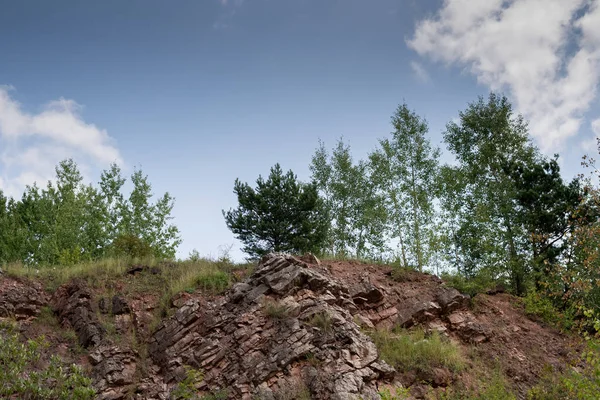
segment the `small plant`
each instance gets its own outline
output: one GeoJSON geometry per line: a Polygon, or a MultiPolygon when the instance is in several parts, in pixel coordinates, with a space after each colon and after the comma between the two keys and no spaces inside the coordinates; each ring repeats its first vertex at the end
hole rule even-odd
{"type": "Polygon", "coordinates": [[[58,356],[53,355],[44,369],[40,371],[41,353],[50,346],[43,337],[21,343],[18,339],[18,334],[14,332],[14,328],[4,324],[0,329],[0,378],[0,398],[44,399],[58,399],[63,400],[72,399],[81,400],[94,399],[95,391],[92,387],[91,379],[85,376],[81,367],[74,364],[70,365],[65,364],[58,356]]]}
{"type": "Polygon", "coordinates": [[[558,374],[549,367],[545,368],[545,374],[537,385],[528,392],[527,400],[568,400],[572,399],[591,400],[598,399],[598,393],[600,393],[600,343],[591,339],[588,343],[588,349],[582,355],[581,362],[585,367],[577,370],[570,368],[563,374],[558,374]]]}
{"type": "Polygon", "coordinates": [[[202,381],[204,377],[201,371],[185,365],[185,378],[174,387],[170,394],[170,398],[173,400],[201,400],[197,393],[198,391],[198,387],[202,381]]]}
{"type": "Polygon", "coordinates": [[[533,291],[529,291],[526,296],[522,298],[523,303],[525,307],[525,313],[529,316],[538,318],[547,323],[553,325],[558,324],[561,318],[559,313],[555,308],[549,298],[544,296],[537,292],[533,291]]]}
{"type": "Polygon", "coordinates": [[[418,371],[429,371],[436,367],[443,367],[455,372],[463,370],[465,366],[464,358],[455,345],[448,341],[443,339],[437,332],[433,332],[428,338],[423,330],[403,331],[396,333],[385,330],[377,330],[370,333],[370,334],[380,353],[381,358],[401,371],[417,370],[418,371]]]}
{"type": "Polygon", "coordinates": [[[408,388],[401,387],[397,387],[391,388],[387,387],[379,391],[378,395],[379,394],[382,400],[405,400],[410,398],[410,392],[408,388]]]}
{"type": "Polygon", "coordinates": [[[272,300],[274,299],[267,298],[262,305],[263,311],[265,315],[272,319],[279,320],[286,319],[290,317],[290,310],[288,306],[284,304],[280,301],[272,300]]]}
{"type": "Polygon", "coordinates": [[[409,282],[413,280],[417,269],[413,267],[409,266],[394,266],[392,270],[391,276],[394,281],[399,282],[409,282]]]}
{"type": "Polygon", "coordinates": [[[438,394],[436,398],[439,400],[516,400],[517,398],[509,387],[505,378],[498,366],[494,371],[492,376],[488,378],[480,378],[478,389],[454,386],[447,389],[446,392],[438,394]]]}
{"type": "Polygon", "coordinates": [[[333,321],[331,317],[327,312],[323,311],[315,314],[306,322],[310,325],[318,328],[325,333],[329,333],[332,329],[333,325],[333,321]]]}
{"type": "Polygon", "coordinates": [[[262,400],[266,399],[281,400],[310,400],[311,396],[310,391],[304,382],[300,380],[296,380],[292,381],[282,381],[278,382],[278,388],[272,391],[261,389],[258,394],[252,397],[253,400],[262,400]]]}

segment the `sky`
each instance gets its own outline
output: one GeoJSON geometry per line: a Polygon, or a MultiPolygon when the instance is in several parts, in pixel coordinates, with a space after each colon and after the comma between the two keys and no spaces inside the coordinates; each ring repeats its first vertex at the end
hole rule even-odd
{"type": "Polygon", "coordinates": [[[350,144],[355,159],[363,158],[391,133],[390,118],[398,104],[405,102],[429,122],[431,142],[444,150],[442,135],[446,124],[480,96],[496,91],[506,94],[528,122],[534,143],[547,155],[559,153],[564,176],[569,179],[581,171],[581,155],[596,152],[595,138],[600,136],[600,0],[126,0],[81,1],[77,0],[0,0],[0,190],[19,198],[25,185],[52,179],[55,165],[66,157],[75,159],[88,182],[97,182],[100,172],[116,161],[127,176],[138,167],[147,175],[157,196],[167,191],[176,198],[173,217],[184,239],[177,256],[186,257],[193,248],[205,256],[215,256],[232,245],[230,256],[243,259],[239,244],[224,223],[222,212],[238,205],[232,188],[236,178],[252,184],[276,163],[295,172],[302,181],[310,179],[309,163],[320,139],[331,149],[340,137],[350,144]]]}

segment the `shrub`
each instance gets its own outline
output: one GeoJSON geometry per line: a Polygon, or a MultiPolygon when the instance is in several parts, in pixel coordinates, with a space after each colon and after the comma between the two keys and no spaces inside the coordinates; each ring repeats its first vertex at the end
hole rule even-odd
{"type": "Polygon", "coordinates": [[[463,357],[456,346],[441,337],[438,332],[434,332],[427,338],[423,330],[403,331],[396,333],[385,330],[374,330],[370,334],[380,353],[381,358],[396,368],[401,371],[417,370],[418,371],[429,371],[436,367],[445,367],[452,371],[457,372],[463,370],[465,365],[463,357]]]}
{"type": "Polygon", "coordinates": [[[43,350],[48,348],[49,344],[42,337],[22,343],[18,339],[18,334],[14,333],[12,328],[4,324],[0,328],[0,379],[0,398],[27,398],[43,400],[48,399],[72,399],[83,400],[95,398],[95,392],[91,384],[91,379],[85,376],[81,368],[75,364],[67,365],[57,356],[53,355],[44,369],[40,371],[40,355],[43,350]]]}
{"type": "Polygon", "coordinates": [[[381,400],[405,400],[411,398],[409,388],[399,387],[389,388],[389,387],[380,390],[378,394],[381,398],[381,400]]]}
{"type": "Polygon", "coordinates": [[[588,341],[588,350],[582,354],[582,361],[585,366],[582,368],[569,368],[564,374],[557,374],[550,368],[546,368],[546,372],[539,383],[529,391],[527,399],[532,400],[568,400],[572,399],[589,400],[593,400],[597,399],[600,392],[600,343],[596,341],[588,341]]]}
{"type": "Polygon", "coordinates": [[[140,238],[134,235],[127,234],[123,234],[114,239],[112,246],[112,251],[115,256],[120,257],[138,258],[138,259],[150,257],[152,255],[153,251],[151,246],[140,238]]]}
{"type": "Polygon", "coordinates": [[[548,298],[535,291],[531,290],[527,294],[526,296],[522,298],[526,315],[532,317],[536,317],[547,323],[554,325],[558,324],[561,319],[560,313],[555,308],[551,300],[548,298]]]}
{"type": "Polygon", "coordinates": [[[443,273],[441,277],[447,286],[453,287],[463,294],[467,294],[472,297],[480,293],[484,293],[498,286],[503,286],[503,282],[498,281],[489,276],[486,273],[482,272],[470,278],[467,278],[462,275],[454,273],[455,274],[443,273]]]}
{"type": "Polygon", "coordinates": [[[445,393],[442,393],[437,396],[437,399],[442,400],[516,400],[516,397],[512,391],[508,386],[505,378],[499,368],[497,368],[489,379],[483,381],[480,377],[478,389],[469,389],[456,386],[448,388],[445,393]]]}
{"type": "Polygon", "coordinates": [[[185,378],[174,387],[170,394],[170,398],[174,400],[184,400],[199,399],[197,392],[197,388],[204,378],[203,372],[185,365],[185,378]]]}

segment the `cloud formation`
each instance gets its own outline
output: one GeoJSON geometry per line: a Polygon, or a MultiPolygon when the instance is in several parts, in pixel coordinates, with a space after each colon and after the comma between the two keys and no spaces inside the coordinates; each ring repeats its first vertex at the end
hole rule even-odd
{"type": "Polygon", "coordinates": [[[12,87],[0,87],[0,189],[11,195],[19,195],[25,186],[37,182],[42,185],[54,176],[54,167],[60,161],[66,158],[73,158],[84,172],[97,167],[104,167],[114,162],[122,165],[122,159],[119,151],[106,131],[84,121],[79,114],[81,107],[75,101],[62,98],[49,103],[37,114],[28,113],[22,110],[20,104],[11,97],[12,87]]]}
{"type": "Polygon", "coordinates": [[[600,0],[446,0],[435,16],[418,22],[413,36],[406,43],[420,55],[445,64],[461,66],[476,76],[479,82],[488,86],[493,90],[507,91],[511,94],[519,111],[530,120],[530,130],[543,150],[550,151],[559,147],[568,138],[576,135],[597,93],[600,80],[600,0]]]}
{"type": "Polygon", "coordinates": [[[427,83],[431,82],[431,78],[426,70],[420,63],[415,61],[411,61],[410,65],[413,72],[419,81],[423,83],[427,83]]]}

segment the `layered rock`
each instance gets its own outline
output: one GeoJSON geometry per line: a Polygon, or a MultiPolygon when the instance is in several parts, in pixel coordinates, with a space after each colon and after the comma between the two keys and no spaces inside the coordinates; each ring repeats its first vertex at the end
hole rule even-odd
{"type": "MultiPolygon", "coordinates": [[[[245,282],[235,285],[224,299],[214,302],[193,299],[184,304],[171,319],[163,322],[154,335],[149,348],[151,356],[161,368],[167,382],[176,382],[184,377],[186,365],[203,370],[205,374],[202,388],[207,391],[228,388],[230,398],[250,399],[254,394],[266,398],[285,387],[295,380],[306,387],[314,399],[363,399],[378,398],[376,382],[393,374],[394,370],[378,358],[377,348],[354,322],[352,314],[357,308],[347,287],[297,258],[287,255],[270,255],[262,260],[257,269],[245,282]]],[[[362,298],[372,298],[368,290],[362,298]]]]}
{"type": "Polygon", "coordinates": [[[48,300],[47,296],[44,292],[42,287],[37,283],[11,279],[4,279],[0,281],[0,317],[10,317],[19,320],[23,320],[33,318],[39,314],[41,307],[47,304],[48,300]]]}

